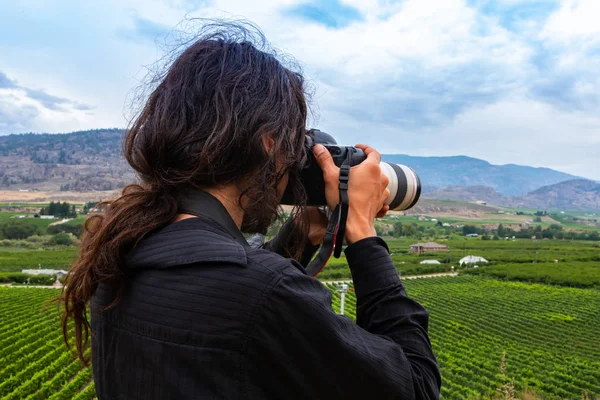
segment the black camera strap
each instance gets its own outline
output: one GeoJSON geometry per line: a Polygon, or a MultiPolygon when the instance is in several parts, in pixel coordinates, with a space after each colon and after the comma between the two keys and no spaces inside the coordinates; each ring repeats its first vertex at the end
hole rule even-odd
{"type": "Polygon", "coordinates": [[[348,196],[348,186],[350,171],[350,165],[343,165],[340,167],[339,184],[339,203],[331,214],[321,248],[315,259],[305,268],[308,275],[315,277],[322,271],[332,254],[338,259],[342,251],[345,233],[346,222],[348,214],[349,201],[348,196]]]}

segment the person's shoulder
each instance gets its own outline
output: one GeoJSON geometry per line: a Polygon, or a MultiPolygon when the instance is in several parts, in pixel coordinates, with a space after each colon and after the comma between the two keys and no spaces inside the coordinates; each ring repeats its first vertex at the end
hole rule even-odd
{"type": "Polygon", "coordinates": [[[246,248],[248,267],[259,270],[270,275],[279,277],[287,275],[306,275],[305,269],[300,263],[293,259],[284,257],[274,252],[263,249],[246,248]]]}

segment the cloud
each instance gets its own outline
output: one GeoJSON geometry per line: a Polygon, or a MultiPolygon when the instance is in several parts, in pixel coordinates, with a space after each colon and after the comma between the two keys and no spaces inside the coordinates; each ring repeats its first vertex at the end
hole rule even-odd
{"type": "Polygon", "coordinates": [[[316,115],[311,124],[332,133],[341,143],[352,144],[366,141],[385,151],[424,155],[466,154],[498,163],[513,163],[555,167],[579,175],[600,178],[598,135],[600,123],[597,117],[600,102],[600,26],[596,20],[600,3],[596,0],[265,0],[260,3],[238,0],[187,1],[183,0],[110,0],[89,5],[46,6],[44,2],[28,2],[11,12],[10,3],[0,6],[0,35],[6,38],[0,46],[3,56],[1,69],[12,77],[0,76],[2,121],[48,132],[107,126],[124,126],[123,106],[126,93],[138,84],[141,68],[159,58],[162,50],[155,45],[187,15],[191,17],[245,17],[258,24],[275,47],[299,59],[310,84],[316,89],[313,98],[316,115]],[[88,116],[87,104],[95,104],[94,116],[88,116]],[[31,88],[47,88],[41,94],[31,88]]]}
{"type": "MultiPolygon", "coordinates": [[[[49,117],[57,117],[57,114],[70,114],[73,112],[91,111],[94,107],[65,98],[52,95],[41,89],[32,89],[21,85],[16,81],[10,78],[0,70],[0,133],[9,133],[32,129],[40,118],[49,117]]],[[[64,119],[64,115],[60,117],[57,119],[64,119]]]]}

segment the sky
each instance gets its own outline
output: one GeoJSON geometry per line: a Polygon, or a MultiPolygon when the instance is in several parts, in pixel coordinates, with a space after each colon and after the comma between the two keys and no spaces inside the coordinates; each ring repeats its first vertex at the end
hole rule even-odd
{"type": "Polygon", "coordinates": [[[187,18],[244,18],[260,26],[273,47],[297,60],[309,82],[312,94],[310,127],[317,127],[335,136],[340,144],[369,143],[381,152],[428,156],[468,155],[497,164],[517,164],[551,168],[600,181],[600,22],[600,1],[596,0],[165,0],[124,0],[78,1],[22,0],[0,3],[0,134],[31,132],[65,133],[77,130],[127,126],[132,115],[131,98],[151,65],[163,56],[175,28],[187,18]]]}

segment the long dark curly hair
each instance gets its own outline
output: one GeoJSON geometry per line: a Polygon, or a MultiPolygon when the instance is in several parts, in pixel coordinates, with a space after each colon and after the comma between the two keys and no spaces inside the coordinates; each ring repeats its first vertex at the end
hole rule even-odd
{"type": "MultiPolygon", "coordinates": [[[[213,23],[204,23],[199,35],[186,43],[161,73],[154,73],[146,85],[151,87],[124,140],[124,156],[139,176],[140,182],[124,188],[119,198],[101,203],[101,212],[87,217],[78,256],[68,273],[63,291],[58,300],[63,309],[62,325],[65,342],[69,345],[71,320],[74,326],[75,346],[82,361],[90,332],[87,310],[90,300],[100,282],[113,286],[118,294],[110,308],[117,304],[124,291],[126,278],[122,256],[143,237],[173,222],[178,210],[175,193],[181,189],[214,187],[237,184],[242,194],[238,202],[245,212],[242,230],[248,232],[263,232],[280,214],[279,199],[276,188],[286,171],[296,190],[296,202],[301,205],[305,196],[300,185],[294,185],[298,180],[298,172],[306,158],[304,147],[305,129],[308,112],[304,79],[299,69],[286,66],[276,52],[271,49],[259,29],[248,23],[213,23]],[[265,137],[274,145],[270,152],[263,147],[265,137]]],[[[295,212],[299,228],[295,238],[289,238],[288,256],[297,258],[301,253],[306,235],[306,221],[301,221],[302,212],[295,212]]]]}

